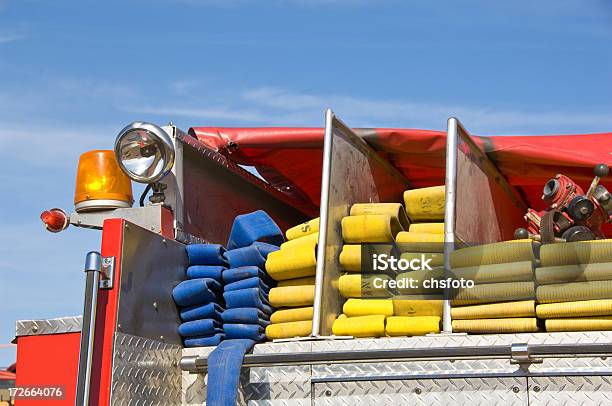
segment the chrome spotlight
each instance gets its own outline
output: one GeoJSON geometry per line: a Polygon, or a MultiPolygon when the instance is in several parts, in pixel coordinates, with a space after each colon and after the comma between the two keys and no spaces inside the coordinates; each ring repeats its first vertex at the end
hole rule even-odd
{"type": "Polygon", "coordinates": [[[115,141],[114,152],[119,165],[129,178],[137,182],[148,184],[157,182],[170,172],[174,164],[175,152],[171,138],[163,129],[153,124],[144,122],[134,122],[121,130],[115,141]]]}

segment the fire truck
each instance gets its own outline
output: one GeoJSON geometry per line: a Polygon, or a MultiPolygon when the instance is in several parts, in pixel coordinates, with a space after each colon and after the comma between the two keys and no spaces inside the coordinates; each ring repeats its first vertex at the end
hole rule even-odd
{"type": "MultiPolygon", "coordinates": [[[[444,242],[451,247],[471,242],[489,243],[514,239],[516,229],[524,226],[527,209],[543,210],[542,185],[560,172],[587,190],[596,164],[612,164],[612,133],[550,136],[472,136],[455,116],[447,121],[447,131],[379,128],[354,130],[328,109],[322,128],[242,128],[194,127],[185,132],[173,125],[134,122],[123,129],[108,149],[84,153],[78,165],[74,210],[50,208],[41,217],[48,232],[60,232],[75,226],[102,231],[101,247],[84,255],[85,292],[83,314],[44,320],[16,321],[17,387],[59,387],[63,392],[51,404],[102,405],[198,405],[206,403],[208,359],[212,347],[184,348],[177,330],[180,321],[171,290],[185,278],[185,245],[204,242],[225,244],[236,215],[264,209],[283,230],[316,217],[320,219],[312,332],[310,336],[259,343],[242,361],[238,404],[318,405],[323,404],[612,404],[612,331],[548,332],[493,334],[468,334],[455,332],[446,302],[441,333],[410,337],[358,338],[333,336],[330,322],[338,315],[339,299],[333,284],[338,278],[339,223],[354,202],[398,202],[404,190],[445,184],[444,242]],[[147,186],[141,198],[133,205],[130,180],[147,186]]],[[[17,405],[39,404],[41,400],[34,396],[17,399],[17,405]]],[[[594,179],[603,188],[611,185],[602,171],[594,179]]],[[[612,237],[608,224],[600,232],[612,237]]]]}

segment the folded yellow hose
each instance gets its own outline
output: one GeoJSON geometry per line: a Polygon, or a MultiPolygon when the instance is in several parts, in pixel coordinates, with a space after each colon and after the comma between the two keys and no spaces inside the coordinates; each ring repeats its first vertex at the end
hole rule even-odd
{"type": "MultiPolygon", "coordinates": [[[[342,270],[349,272],[361,272],[362,268],[361,264],[362,248],[362,244],[345,244],[339,256],[339,260],[342,270]]],[[[370,244],[365,246],[366,254],[370,253],[373,254],[386,254],[388,255],[392,253],[393,245],[391,244],[370,244]]]]}
{"type": "Polygon", "coordinates": [[[292,322],[299,321],[303,321],[312,320],[313,316],[313,307],[300,307],[298,308],[286,309],[278,310],[272,313],[270,317],[270,322],[274,324],[292,322]]]}
{"type": "Polygon", "coordinates": [[[314,285],[315,283],[315,277],[313,276],[307,276],[309,277],[304,277],[279,281],[278,280],[277,287],[293,286],[306,285],[314,285]]]}
{"type": "Polygon", "coordinates": [[[540,258],[542,267],[565,265],[594,263],[607,262],[612,262],[612,239],[604,240],[583,241],[566,243],[546,244],[541,247],[540,252],[540,258]]]}
{"type": "Polygon", "coordinates": [[[385,335],[385,320],[386,316],[382,315],[369,315],[371,316],[349,317],[340,317],[333,322],[332,331],[334,335],[343,336],[366,337],[380,337],[385,335]]]}
{"type": "Polygon", "coordinates": [[[424,221],[443,221],[445,208],[445,186],[429,187],[405,191],[403,195],[407,214],[411,222],[424,221]]]}
{"type": "Polygon", "coordinates": [[[293,239],[286,242],[280,245],[280,249],[285,249],[283,250],[295,248],[302,244],[314,245],[315,247],[318,242],[319,233],[317,232],[311,234],[293,239]]]}
{"type": "Polygon", "coordinates": [[[444,234],[427,233],[423,233],[410,231],[402,231],[397,235],[396,240],[399,243],[444,243],[444,234]]]}
{"type": "Polygon", "coordinates": [[[361,245],[357,244],[358,245],[345,244],[339,256],[339,261],[341,266],[343,270],[351,272],[361,272],[361,245]]]}
{"type": "Polygon", "coordinates": [[[312,329],[312,320],[305,321],[298,321],[275,324],[271,324],[267,326],[265,332],[268,339],[280,339],[298,337],[310,336],[312,329]]]}
{"type": "Polygon", "coordinates": [[[598,263],[575,265],[566,265],[546,267],[536,269],[535,273],[537,282],[541,285],[548,284],[592,281],[607,280],[612,280],[612,262],[598,263]]]}
{"type": "Polygon", "coordinates": [[[499,283],[475,285],[473,288],[466,288],[452,289],[451,296],[452,300],[452,304],[457,306],[464,305],[515,301],[535,299],[535,287],[533,282],[512,282],[510,283],[499,283]]]}
{"type": "Polygon", "coordinates": [[[304,285],[302,286],[298,286],[278,287],[270,289],[269,294],[269,301],[272,306],[277,307],[294,307],[313,306],[315,286],[313,285],[304,285]]]}
{"type": "Polygon", "coordinates": [[[532,332],[538,332],[537,319],[535,318],[502,318],[500,319],[487,319],[465,320],[452,320],[452,326],[453,332],[461,332],[478,334],[493,333],[509,333],[532,332]]]}
{"type": "Polygon", "coordinates": [[[539,303],[570,302],[577,301],[608,299],[612,299],[612,281],[595,281],[593,282],[581,282],[538,286],[536,292],[537,299],[539,303]]]}
{"type": "Polygon", "coordinates": [[[341,295],[346,298],[358,298],[362,297],[377,298],[382,298],[391,296],[387,288],[381,287],[374,287],[374,278],[380,278],[380,280],[390,280],[391,278],[387,275],[380,274],[374,275],[349,274],[340,276],[338,283],[338,288],[341,295]]]}
{"type": "Polygon", "coordinates": [[[605,316],[612,315],[612,300],[608,299],[604,299],[600,300],[590,300],[558,303],[544,304],[540,304],[536,306],[536,311],[537,317],[542,319],[557,318],[582,317],[599,316],[605,316]]]}
{"type": "Polygon", "coordinates": [[[350,298],[343,304],[343,313],[350,317],[354,317],[372,315],[378,315],[393,316],[393,301],[389,299],[362,299],[350,298]]]}
{"type": "Polygon", "coordinates": [[[420,270],[401,273],[397,275],[396,280],[398,283],[397,291],[402,295],[421,294],[433,294],[443,291],[438,287],[425,287],[424,281],[435,280],[441,280],[444,276],[444,268],[434,268],[430,270],[420,270]],[[404,280],[406,287],[400,287],[400,281],[404,280]],[[414,287],[410,287],[409,282],[411,278],[414,287]]]}
{"type": "Polygon", "coordinates": [[[350,210],[350,216],[367,215],[373,214],[374,215],[387,215],[389,216],[400,224],[403,230],[407,230],[410,225],[404,208],[401,203],[357,203],[352,206],[350,210]]]}
{"type": "Polygon", "coordinates": [[[311,276],[315,274],[316,264],[316,255],[315,244],[300,244],[292,249],[284,250],[283,249],[269,253],[265,265],[266,270],[271,278],[278,281],[311,276]]]}
{"type": "Polygon", "coordinates": [[[414,296],[397,296],[393,298],[393,312],[395,316],[442,316],[443,308],[443,302],[442,297],[438,295],[434,296],[414,296]]]}
{"type": "Polygon", "coordinates": [[[444,265],[444,255],[440,253],[431,253],[409,252],[405,252],[400,254],[400,259],[405,259],[409,261],[413,259],[421,259],[424,254],[424,260],[430,260],[428,263],[430,267],[439,267],[444,265]]]}
{"type": "Polygon", "coordinates": [[[419,233],[440,234],[444,234],[444,222],[439,222],[437,223],[414,223],[410,224],[408,231],[413,232],[419,233]]]}
{"type": "Polygon", "coordinates": [[[441,318],[437,316],[424,316],[410,317],[394,316],[386,318],[386,334],[389,336],[418,336],[425,335],[429,333],[440,333],[440,322],[441,318]]]}
{"type": "Polygon", "coordinates": [[[576,331],[593,331],[612,330],[612,316],[604,317],[606,316],[601,316],[595,317],[557,319],[549,319],[545,320],[545,327],[546,331],[551,332],[576,331]]]}
{"type": "Polygon", "coordinates": [[[453,268],[451,274],[454,279],[458,279],[463,278],[467,280],[473,280],[475,284],[510,282],[533,281],[534,277],[533,272],[533,262],[529,261],[516,262],[459,268],[453,268]]]}
{"type": "Polygon", "coordinates": [[[536,260],[533,249],[533,242],[527,239],[525,240],[515,240],[482,245],[459,249],[454,251],[450,255],[450,263],[452,268],[457,268],[495,264],[528,261],[536,260]]]}
{"type": "Polygon", "coordinates": [[[451,310],[451,315],[452,319],[487,319],[504,318],[527,317],[536,317],[535,305],[535,301],[530,300],[528,301],[524,301],[508,302],[489,304],[458,307],[453,307],[451,310]]]}
{"type": "Polygon", "coordinates": [[[342,219],[341,223],[344,242],[351,244],[360,243],[393,242],[396,236],[401,230],[401,225],[396,221],[387,215],[360,215],[358,216],[349,216],[342,219]]]}
{"type": "Polygon", "coordinates": [[[286,233],[287,240],[291,240],[307,235],[314,233],[319,231],[319,217],[288,229],[286,233]]]}
{"type": "MultiPolygon", "coordinates": [[[[433,253],[440,254],[444,252],[444,242],[397,242],[398,250],[402,253],[433,253]]],[[[436,234],[428,234],[428,236],[434,235],[436,234]]]]}

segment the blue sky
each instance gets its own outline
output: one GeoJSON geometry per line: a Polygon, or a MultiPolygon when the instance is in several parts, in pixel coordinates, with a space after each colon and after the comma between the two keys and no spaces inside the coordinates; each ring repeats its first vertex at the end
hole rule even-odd
{"type": "Polygon", "coordinates": [[[162,124],[172,120],[184,129],[194,125],[247,126],[322,126],[324,109],[331,106],[349,125],[444,129],[447,117],[457,115],[474,134],[540,134],[612,131],[612,2],[605,0],[482,1],[304,0],[139,0],[95,2],[0,0],[0,156],[2,193],[0,227],[0,367],[12,363],[15,349],[4,346],[12,339],[15,319],[56,317],[81,313],[84,275],[81,271],[85,252],[99,247],[99,232],[71,228],[58,236],[44,232],[37,215],[50,206],[71,209],[76,165],[80,153],[93,148],[110,148],[118,130],[133,120],[146,120],[162,124]]]}

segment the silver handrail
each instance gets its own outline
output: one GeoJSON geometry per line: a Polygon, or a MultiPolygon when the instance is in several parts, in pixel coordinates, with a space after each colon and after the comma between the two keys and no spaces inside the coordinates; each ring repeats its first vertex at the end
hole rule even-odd
{"type": "Polygon", "coordinates": [[[101,255],[97,252],[89,252],[86,257],[84,270],[86,274],[86,281],[83,316],[83,321],[81,333],[78,372],[75,406],[89,406],[89,400],[92,366],[92,361],[94,341],[96,312],[101,269],[101,255]]]}

